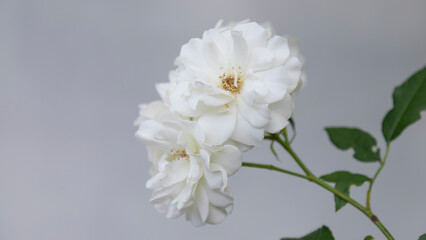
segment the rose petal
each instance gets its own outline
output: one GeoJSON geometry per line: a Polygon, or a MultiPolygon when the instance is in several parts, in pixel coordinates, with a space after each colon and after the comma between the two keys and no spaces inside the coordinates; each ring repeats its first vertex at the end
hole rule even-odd
{"type": "Polygon", "coordinates": [[[257,95],[256,102],[259,103],[272,103],[277,101],[283,98],[286,93],[288,88],[291,84],[291,80],[289,79],[284,67],[281,66],[264,71],[259,72],[255,73],[259,80],[263,82],[268,90],[269,90],[268,94],[263,96],[257,95]]]}
{"type": "Polygon", "coordinates": [[[230,145],[225,145],[221,151],[215,152],[212,154],[211,158],[211,162],[218,164],[222,167],[224,168],[228,175],[229,176],[233,175],[240,168],[242,164],[242,156],[240,151],[237,147],[230,145]]]}
{"type": "Polygon", "coordinates": [[[228,214],[225,209],[216,207],[212,205],[210,205],[209,208],[209,213],[210,213],[207,219],[206,220],[207,223],[212,224],[217,224],[221,223],[225,219],[228,214]]]}
{"type": "Polygon", "coordinates": [[[189,164],[187,160],[183,158],[179,159],[177,159],[169,163],[166,169],[167,178],[165,179],[163,183],[162,182],[163,187],[168,187],[183,181],[186,179],[189,173],[189,164]]]}
{"type": "Polygon", "coordinates": [[[216,207],[225,208],[233,204],[233,199],[232,194],[228,193],[224,191],[218,190],[207,189],[207,193],[209,198],[210,204],[216,206],[216,207]]]}
{"type": "Polygon", "coordinates": [[[262,129],[256,128],[251,125],[239,112],[237,116],[237,121],[234,132],[231,137],[232,139],[247,145],[256,146],[254,145],[259,145],[263,139],[264,135],[264,130],[262,129]]]}
{"type": "Polygon", "coordinates": [[[268,42],[267,47],[274,55],[274,64],[277,65],[283,65],[290,55],[290,49],[288,39],[280,36],[273,36],[268,42]]]}
{"type": "Polygon", "coordinates": [[[273,62],[274,58],[274,52],[266,48],[254,48],[251,53],[250,61],[248,65],[255,71],[265,70],[272,67],[273,62]]]}
{"type": "Polygon", "coordinates": [[[203,56],[207,64],[209,64],[212,69],[218,69],[222,66],[226,64],[226,59],[222,54],[216,43],[210,40],[204,40],[202,50],[203,56]]]}
{"type": "Polygon", "coordinates": [[[269,106],[270,113],[271,117],[271,121],[268,124],[265,129],[266,131],[271,133],[275,133],[281,130],[288,125],[288,121],[291,116],[292,116],[294,109],[292,97],[288,94],[286,94],[284,98],[281,100],[277,102],[270,105],[269,106]]]}
{"type": "Polygon", "coordinates": [[[236,121],[236,107],[231,105],[228,111],[218,113],[213,110],[201,116],[198,121],[202,130],[205,134],[206,138],[206,143],[213,145],[220,145],[230,138],[234,129],[236,121]]]}
{"type": "MultiPolygon", "coordinates": [[[[204,32],[203,35],[202,39],[206,41],[212,42],[214,43],[221,54],[223,56],[227,56],[227,52],[229,51],[229,44],[226,38],[216,29],[211,29],[209,30],[204,32]]],[[[223,62],[223,64],[227,64],[229,62],[223,62]]]]}
{"type": "Polygon", "coordinates": [[[234,64],[234,67],[240,67],[244,69],[247,63],[248,59],[248,48],[246,40],[243,37],[241,32],[235,31],[231,31],[232,43],[231,59],[233,64],[234,64]]]}
{"type": "Polygon", "coordinates": [[[269,122],[270,118],[269,114],[268,105],[266,104],[254,104],[250,105],[245,102],[244,99],[241,98],[237,100],[238,112],[253,126],[257,128],[261,128],[263,127],[269,122]]]}
{"type": "Polygon", "coordinates": [[[208,216],[209,212],[209,201],[208,196],[206,191],[207,185],[204,183],[200,183],[196,190],[195,194],[194,203],[197,207],[200,214],[200,215],[202,222],[205,222],[208,216]]]}
{"type": "Polygon", "coordinates": [[[222,173],[219,171],[214,171],[214,172],[207,169],[205,169],[204,172],[204,176],[209,189],[221,189],[224,185],[224,179],[222,173]]]}
{"type": "Polygon", "coordinates": [[[138,130],[135,135],[141,141],[148,145],[154,146],[155,148],[163,150],[164,152],[168,152],[172,146],[170,144],[177,141],[178,136],[179,132],[174,129],[166,128],[164,125],[153,120],[146,120],[141,123],[138,130]]]}
{"type": "Polygon", "coordinates": [[[208,66],[205,62],[205,59],[202,53],[203,53],[203,42],[201,39],[197,38],[191,38],[188,43],[184,44],[181,49],[179,57],[176,60],[176,64],[182,64],[195,70],[200,70],[208,68],[208,66]]]}
{"type": "Polygon", "coordinates": [[[295,57],[291,57],[291,58],[287,60],[285,67],[285,68],[290,80],[291,80],[291,84],[288,91],[291,93],[295,90],[301,81],[301,80],[303,73],[303,63],[300,58],[295,57]]]}
{"type": "Polygon", "coordinates": [[[189,221],[194,225],[192,226],[198,227],[204,225],[205,223],[203,222],[197,207],[198,206],[194,205],[192,206],[186,210],[186,216],[185,216],[187,221],[189,221]]]}
{"type": "Polygon", "coordinates": [[[234,27],[233,30],[240,31],[241,31],[248,44],[249,47],[252,48],[261,47],[265,47],[267,43],[268,33],[265,28],[254,22],[248,22],[250,23],[241,24],[234,27]]]}

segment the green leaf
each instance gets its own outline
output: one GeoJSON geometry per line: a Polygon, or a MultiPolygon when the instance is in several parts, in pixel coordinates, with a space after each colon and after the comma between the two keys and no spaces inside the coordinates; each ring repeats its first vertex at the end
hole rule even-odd
{"type": "Polygon", "coordinates": [[[380,149],[375,150],[377,151],[372,150],[376,147],[377,143],[374,137],[373,137],[368,133],[357,128],[333,127],[329,127],[324,130],[326,130],[332,143],[338,148],[342,150],[354,149],[354,158],[359,160],[363,162],[371,162],[380,161],[380,149]]]}
{"type": "Polygon", "coordinates": [[[297,238],[281,238],[281,240],[334,240],[332,233],[328,227],[324,226],[321,227],[321,228],[315,231],[310,233],[307,235],[303,237],[297,238]]]}
{"type": "Polygon", "coordinates": [[[426,240],[426,233],[422,235],[421,235],[418,240],[426,240]]]}
{"type": "Polygon", "coordinates": [[[367,236],[363,239],[366,240],[374,240],[374,238],[370,235],[368,236],[367,236]]]}
{"type": "MultiPolygon", "coordinates": [[[[328,182],[335,183],[335,188],[340,191],[349,196],[350,192],[350,187],[353,185],[357,186],[361,186],[364,182],[369,181],[370,181],[370,178],[360,174],[355,174],[345,171],[339,171],[323,176],[319,177],[328,182]]],[[[336,212],[346,205],[347,202],[339,197],[335,195],[335,206],[336,212]]]]}
{"type": "Polygon", "coordinates": [[[420,112],[426,110],[426,67],[425,67],[413,75],[401,85],[396,88],[393,93],[393,107],[386,115],[382,124],[382,129],[383,135],[387,143],[389,143],[399,136],[403,131],[407,127],[421,118],[420,112]]]}

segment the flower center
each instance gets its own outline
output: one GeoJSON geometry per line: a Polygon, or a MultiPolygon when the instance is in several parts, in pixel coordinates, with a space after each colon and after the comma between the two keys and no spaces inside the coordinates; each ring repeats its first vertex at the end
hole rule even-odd
{"type": "Polygon", "coordinates": [[[175,160],[182,158],[186,158],[184,159],[189,160],[189,155],[187,154],[185,149],[184,148],[174,149],[175,148],[171,149],[172,161],[175,160]]]}
{"type": "Polygon", "coordinates": [[[221,80],[221,88],[229,92],[234,94],[239,92],[242,84],[243,82],[241,68],[242,67],[238,67],[238,69],[233,68],[232,66],[232,71],[224,73],[220,76],[219,77],[221,80]]]}

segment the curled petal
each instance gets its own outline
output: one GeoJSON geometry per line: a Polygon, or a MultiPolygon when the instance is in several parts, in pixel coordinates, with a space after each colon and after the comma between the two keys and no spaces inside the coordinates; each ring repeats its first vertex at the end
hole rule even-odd
{"type": "Polygon", "coordinates": [[[303,70],[303,63],[301,59],[296,57],[293,57],[289,59],[288,60],[285,67],[290,80],[291,80],[291,84],[289,84],[289,89],[287,90],[291,93],[296,90],[296,89],[300,83],[303,84],[304,73],[303,70]]]}
{"type": "Polygon", "coordinates": [[[205,169],[204,176],[205,178],[209,189],[215,189],[213,190],[221,189],[225,187],[226,187],[226,176],[224,177],[221,171],[211,171],[207,169],[205,169]]]}
{"type": "Polygon", "coordinates": [[[275,133],[281,130],[288,125],[288,119],[292,116],[294,109],[292,97],[288,94],[283,98],[283,99],[275,103],[270,105],[269,108],[271,116],[271,120],[265,129],[266,131],[271,133],[275,133]]]}

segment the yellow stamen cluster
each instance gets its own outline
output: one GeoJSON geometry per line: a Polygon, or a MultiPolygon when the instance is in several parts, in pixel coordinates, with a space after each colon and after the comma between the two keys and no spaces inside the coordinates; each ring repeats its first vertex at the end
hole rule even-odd
{"type": "Polygon", "coordinates": [[[219,77],[221,80],[221,88],[229,92],[234,93],[238,93],[240,90],[242,83],[242,79],[241,75],[242,75],[241,71],[241,67],[237,67],[239,71],[235,71],[234,67],[232,67],[233,72],[224,73],[220,76],[219,77]]]}
{"type": "Polygon", "coordinates": [[[174,149],[174,148],[170,150],[171,152],[172,157],[173,155],[173,160],[174,160],[182,158],[186,158],[184,159],[189,160],[189,155],[187,154],[185,149],[184,148],[174,149]]]}

